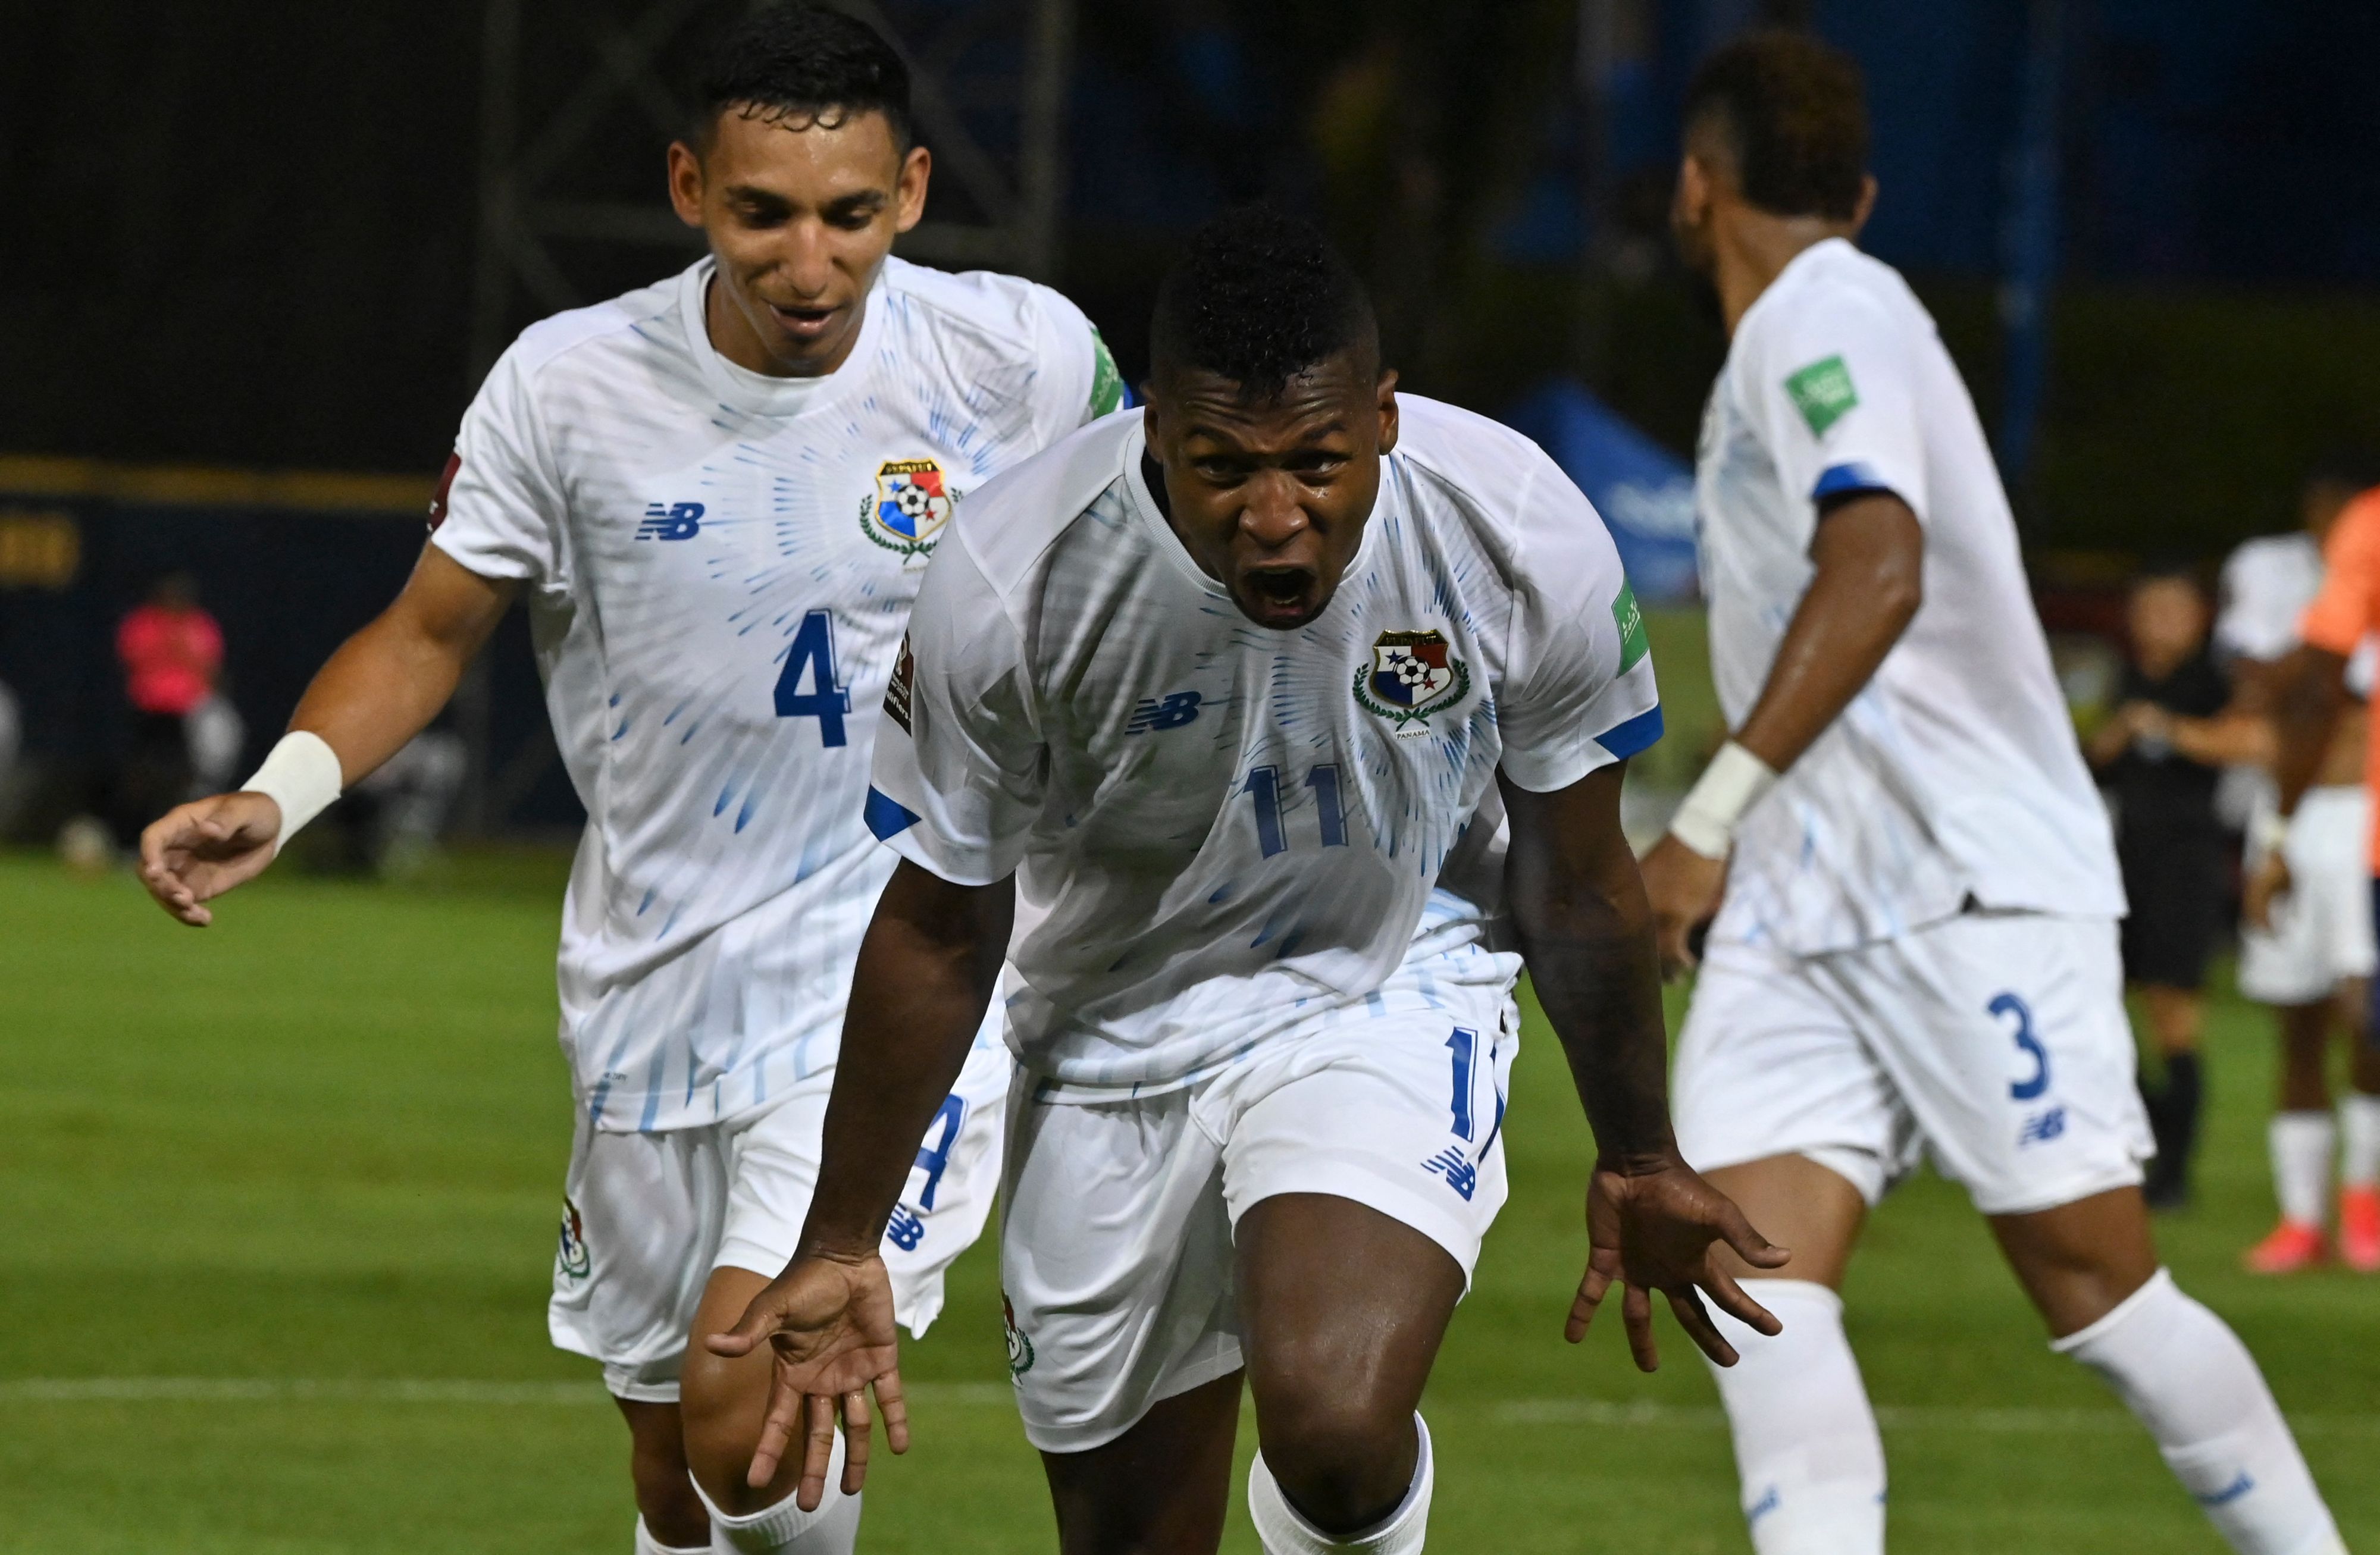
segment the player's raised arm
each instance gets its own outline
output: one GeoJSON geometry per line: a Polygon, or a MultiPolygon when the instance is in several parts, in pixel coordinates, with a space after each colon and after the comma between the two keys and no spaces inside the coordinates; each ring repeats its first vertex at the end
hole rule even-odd
{"type": "Polygon", "coordinates": [[[262,872],[287,837],[358,780],[374,771],[423,729],[449,699],[465,668],[483,645],[515,596],[516,583],[474,574],[433,544],[427,546],[397,601],[337,650],[313,679],[291,721],[289,733],[243,789],[181,805],[145,829],[141,841],[140,877],[155,900],[180,922],[200,928],[212,921],[206,903],[262,872]]]}
{"type": "Polygon", "coordinates": [[[1649,1372],[1658,1364],[1651,1325],[1651,1292],[1660,1290],[1687,1332],[1715,1362],[1729,1367],[1738,1358],[1705,1311],[1698,1290],[1764,1335],[1779,1331],[1779,1321],[1747,1295],[1721,1266],[1722,1245],[1758,1270],[1781,1267],[1790,1256],[1754,1231],[1736,1206],[1704,1182],[1680,1157],[1668,1113],[1666,1037],[1649,911],[1634,858],[1621,830],[1619,805],[1624,762],[1612,762],[1563,789],[1536,794],[1505,777],[1500,785],[1512,832],[1506,877],[1510,905],[1535,990],[1565,1052],[1598,1146],[1587,1199],[1591,1257],[1566,1329],[1569,1340],[1580,1339],[1611,1283],[1625,1283],[1622,1315],[1637,1366],[1649,1372]]]}

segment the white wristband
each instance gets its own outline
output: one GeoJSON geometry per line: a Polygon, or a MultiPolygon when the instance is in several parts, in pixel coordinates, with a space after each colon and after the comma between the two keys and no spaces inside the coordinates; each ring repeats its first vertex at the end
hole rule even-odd
{"type": "Polygon", "coordinates": [[[2261,857],[2280,852],[2290,832],[2290,818],[2270,809],[2260,809],[2252,816],[2248,839],[2250,854],[2261,857]]]}
{"type": "Polygon", "coordinates": [[[242,787],[242,791],[262,793],[275,799],[281,810],[281,822],[275,844],[276,854],[291,836],[341,796],[343,771],[338,756],[325,741],[310,731],[295,731],[282,737],[255,774],[242,787]]]}
{"type": "Polygon", "coordinates": [[[1751,752],[1730,739],[1718,750],[1670,821],[1670,832],[1690,850],[1708,859],[1724,859],[1730,851],[1732,833],[1742,816],[1777,783],[1779,774],[1751,752]]]}

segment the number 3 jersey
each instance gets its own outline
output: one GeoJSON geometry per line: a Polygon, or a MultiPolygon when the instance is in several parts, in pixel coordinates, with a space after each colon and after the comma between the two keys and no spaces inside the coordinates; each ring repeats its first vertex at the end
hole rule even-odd
{"type": "Polygon", "coordinates": [[[432,541],[472,573],[523,584],[553,729],[588,821],[573,869],[559,954],[561,1035],[581,1104],[601,1130],[655,1130],[705,1124],[757,1108],[832,1062],[858,943],[892,861],[861,824],[868,763],[886,683],[926,562],[970,491],[1122,398],[1112,366],[1084,315],[1051,290],[1002,275],[949,275],[889,258],[868,295],[856,348],[836,373],[806,381],[764,377],[731,364],[710,345],[703,312],[712,265],[529,328],[495,366],[464,421],[432,541]]]}
{"type": "Polygon", "coordinates": [[[905,856],[951,881],[989,884],[1015,871],[1020,902],[1007,1002],[1011,1047],[1051,1091],[1162,1090],[1193,1080],[1300,1022],[1376,998],[1413,945],[1441,875],[1492,912],[1497,871],[1477,867],[1496,828],[1495,771],[1535,792],[1561,788],[1657,739],[1661,719],[1643,626],[1608,533],[1586,500],[1535,444],[1493,422],[1414,395],[1400,395],[1402,429],[1357,553],[1324,613],[1296,631],[1258,627],[1199,569],[1157,506],[1144,478],[1141,417],[1103,419],[972,498],[921,590],[875,753],[868,825],[905,856]]]}

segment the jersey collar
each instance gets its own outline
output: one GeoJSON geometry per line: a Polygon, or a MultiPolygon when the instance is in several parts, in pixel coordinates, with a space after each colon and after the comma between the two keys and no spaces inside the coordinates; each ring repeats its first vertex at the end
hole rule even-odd
{"type": "Polygon", "coordinates": [[[779,418],[794,418],[832,404],[865,378],[881,338],[887,309],[884,272],[880,267],[866,298],[859,334],[849,358],[833,372],[818,377],[786,378],[755,372],[725,358],[709,340],[705,314],[707,289],[715,272],[715,261],[708,255],[683,273],[679,280],[678,306],[686,346],[707,384],[723,405],[743,413],[779,418]]]}

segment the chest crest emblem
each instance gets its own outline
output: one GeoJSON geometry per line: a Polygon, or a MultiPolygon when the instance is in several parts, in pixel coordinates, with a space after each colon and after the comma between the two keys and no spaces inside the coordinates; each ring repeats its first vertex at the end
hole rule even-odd
{"type": "Polygon", "coordinates": [[[887,460],[879,465],[872,492],[861,501],[860,528],[872,541],[908,558],[929,554],[953,512],[957,492],[947,485],[944,471],[934,458],[922,457],[887,460]]]}
{"type": "Polygon", "coordinates": [[[1461,702],[1471,687],[1471,674],[1440,631],[1383,631],[1373,647],[1371,662],[1357,671],[1353,686],[1355,700],[1365,711],[1389,720],[1400,737],[1418,736],[1427,732],[1427,717],[1461,702]]]}

